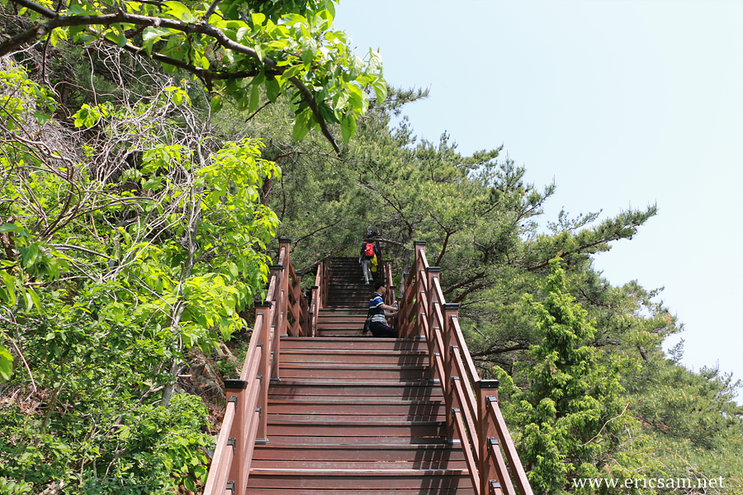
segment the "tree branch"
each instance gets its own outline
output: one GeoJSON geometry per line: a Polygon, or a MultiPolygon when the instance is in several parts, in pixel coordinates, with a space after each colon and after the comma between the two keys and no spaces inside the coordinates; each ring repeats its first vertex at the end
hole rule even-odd
{"type": "Polygon", "coordinates": [[[454,303],[458,303],[460,302],[470,294],[475,291],[485,286],[481,283],[470,287],[462,293],[456,297],[453,301],[450,302],[454,303]]]}
{"type": "Polygon", "coordinates": [[[301,237],[292,243],[292,252],[296,246],[303,240],[310,237],[315,234],[322,231],[333,227],[337,225],[343,221],[339,219],[336,223],[322,227],[306,235],[301,237]]]}
{"type": "Polygon", "coordinates": [[[67,244],[52,244],[49,246],[62,250],[75,250],[89,254],[97,256],[102,257],[108,260],[112,260],[112,258],[105,254],[92,250],[78,246],[67,244]]]}
{"type": "Polygon", "coordinates": [[[492,355],[505,353],[520,350],[527,350],[530,346],[527,344],[521,343],[517,344],[504,348],[497,348],[493,346],[484,351],[476,352],[471,352],[471,357],[480,357],[492,355]]]}
{"type": "Polygon", "coordinates": [[[462,282],[453,285],[448,287],[447,289],[443,291],[443,295],[447,295],[457,289],[467,285],[473,282],[486,276],[485,272],[481,272],[462,282]]]}
{"type": "MultiPolygon", "coordinates": [[[[277,66],[275,61],[266,56],[262,57],[254,49],[231,40],[219,29],[203,22],[197,23],[185,23],[168,18],[152,17],[122,12],[110,14],[70,16],[61,16],[55,12],[27,0],[11,0],[14,2],[49,18],[48,22],[39,24],[15,37],[0,44],[0,56],[5,55],[24,44],[39,38],[60,27],[87,26],[110,26],[114,24],[125,23],[141,26],[167,28],[187,34],[201,34],[214,38],[223,48],[246,55],[260,63],[276,74],[283,74],[290,66],[277,66]]],[[[308,105],[320,127],[322,133],[330,143],[336,153],[341,151],[318,108],[313,93],[296,76],[287,79],[299,92],[303,101],[308,105]]],[[[175,59],[165,62],[199,75],[209,80],[215,74],[207,70],[193,70],[197,68],[183,62],[174,63],[175,59]]],[[[161,55],[156,54],[152,57],[156,59],[161,55]]]]}

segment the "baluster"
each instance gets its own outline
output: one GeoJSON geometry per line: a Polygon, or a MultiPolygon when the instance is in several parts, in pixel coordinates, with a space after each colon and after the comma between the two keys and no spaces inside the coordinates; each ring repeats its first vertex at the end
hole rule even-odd
{"type": "Polygon", "coordinates": [[[267,413],[268,391],[271,371],[270,366],[270,344],[272,335],[272,319],[271,317],[272,301],[267,301],[263,303],[256,304],[256,319],[258,319],[258,315],[262,314],[263,329],[261,329],[260,340],[257,345],[262,347],[261,361],[259,367],[259,371],[261,383],[259,394],[258,405],[261,411],[260,420],[257,435],[256,443],[267,443],[267,413]]]}
{"type": "MultiPolygon", "coordinates": [[[[443,379],[444,377],[438,376],[438,371],[435,360],[437,352],[443,360],[445,354],[445,350],[440,348],[436,345],[438,341],[437,334],[441,334],[442,330],[443,322],[437,321],[436,305],[440,304],[437,293],[434,289],[436,284],[434,280],[440,277],[440,267],[427,267],[426,272],[428,291],[427,290],[428,308],[425,308],[427,314],[429,333],[431,333],[427,336],[429,352],[429,363],[432,379],[443,379]]],[[[449,384],[444,384],[445,389],[449,384]]]]}
{"type": "Polygon", "coordinates": [[[488,442],[488,438],[495,438],[497,435],[495,426],[490,419],[488,411],[488,405],[491,398],[497,399],[497,389],[499,385],[499,380],[480,380],[476,382],[476,393],[478,401],[478,436],[480,447],[480,464],[479,468],[481,485],[480,488],[480,493],[484,495],[488,494],[490,487],[489,480],[494,480],[502,483],[503,480],[497,479],[495,468],[495,459],[492,458],[488,442]]]}
{"type": "Polygon", "coordinates": [[[272,274],[275,278],[277,291],[275,295],[273,311],[274,310],[275,321],[272,320],[271,331],[264,351],[268,356],[270,367],[266,382],[270,379],[279,377],[280,336],[286,332],[286,316],[287,294],[285,289],[286,275],[285,267],[282,265],[272,265],[270,268],[272,274]]]}
{"type": "Polygon", "coordinates": [[[230,468],[228,480],[234,481],[236,489],[234,495],[243,495],[248,481],[244,479],[244,470],[242,469],[245,461],[247,433],[245,426],[247,419],[247,414],[246,407],[249,401],[246,394],[247,382],[243,380],[235,379],[224,379],[225,395],[230,398],[229,400],[235,403],[235,416],[232,425],[231,433],[232,447],[234,451],[233,459],[230,468]]]}

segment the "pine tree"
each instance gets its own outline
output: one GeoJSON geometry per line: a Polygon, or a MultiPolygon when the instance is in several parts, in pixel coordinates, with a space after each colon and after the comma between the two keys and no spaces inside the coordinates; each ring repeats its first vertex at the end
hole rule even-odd
{"type": "Polygon", "coordinates": [[[623,391],[619,381],[619,367],[616,360],[606,360],[602,351],[590,345],[596,331],[587,317],[587,313],[566,289],[565,273],[560,264],[560,258],[554,258],[549,263],[551,271],[546,283],[546,300],[537,303],[531,294],[524,295],[523,301],[532,312],[536,329],[541,340],[538,345],[532,345],[527,354],[529,360],[517,363],[513,380],[502,370],[498,370],[502,382],[502,390],[511,396],[506,403],[507,415],[522,433],[519,439],[519,452],[536,493],[561,493],[570,488],[572,478],[604,477],[617,466],[614,462],[624,431],[623,427],[634,420],[626,413],[627,405],[619,396],[623,391]]]}

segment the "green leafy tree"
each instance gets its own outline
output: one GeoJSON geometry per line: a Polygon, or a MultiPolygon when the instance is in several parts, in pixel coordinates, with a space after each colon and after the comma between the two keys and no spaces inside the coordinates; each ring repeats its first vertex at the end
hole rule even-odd
{"type": "Polygon", "coordinates": [[[194,490],[206,477],[208,436],[207,408],[198,397],[176,392],[191,361],[190,348],[211,352],[245,324],[239,315],[264,289],[270,261],[266,253],[277,224],[276,215],[258,200],[264,179],[281,175],[276,165],[260,158],[261,144],[253,140],[221,141],[209,135],[209,126],[192,110],[187,86],[169,86],[167,80],[153,74],[154,95],[139,101],[83,105],[73,118],[78,130],[68,131],[43,115],[52,97],[11,63],[0,80],[2,144],[0,148],[0,212],[3,249],[0,253],[0,334],[6,382],[1,384],[0,486],[12,493],[173,493],[178,484],[194,490]],[[59,135],[59,149],[28,136],[59,135]]]}
{"type": "Polygon", "coordinates": [[[333,0],[298,2],[177,1],[171,0],[160,3],[117,0],[113,2],[73,1],[54,6],[48,1],[4,0],[26,23],[10,38],[0,42],[0,57],[39,40],[53,47],[64,41],[84,45],[106,44],[127,52],[157,60],[169,72],[186,71],[201,81],[210,93],[212,110],[218,111],[226,98],[251,113],[258,109],[262,91],[272,103],[282,94],[290,103],[294,117],[293,135],[298,141],[313,129],[319,129],[337,151],[341,151],[328,126],[338,124],[345,142],[354,135],[358,119],[365,112],[368,102],[364,88],[372,88],[379,100],[386,98],[387,88],[382,75],[381,56],[371,51],[366,62],[355,55],[344,32],[332,28],[335,8],[333,0]]]}

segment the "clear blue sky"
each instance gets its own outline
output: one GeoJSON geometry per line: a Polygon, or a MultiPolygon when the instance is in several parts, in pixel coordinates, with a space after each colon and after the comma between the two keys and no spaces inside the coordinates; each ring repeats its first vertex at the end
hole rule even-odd
{"type": "Polygon", "coordinates": [[[335,25],[351,35],[361,57],[372,47],[381,51],[387,82],[393,86],[431,88],[430,98],[410,105],[405,112],[418,136],[436,142],[443,131],[448,132],[464,154],[501,146],[517,164],[526,166],[528,180],[540,186],[555,180],[557,189],[542,221],[555,220],[561,208],[573,214],[603,210],[602,219],[624,210],[657,203],[660,213],[643,226],[633,240],[618,242],[610,252],[598,255],[595,264],[615,286],[635,279],[648,289],[666,287],[659,298],[684,322],[685,332],[667,342],[669,346],[685,338],[684,365],[693,369],[715,365],[743,380],[743,0],[507,0],[446,2],[433,0],[340,0],[335,25]]]}

